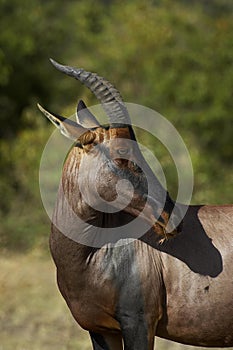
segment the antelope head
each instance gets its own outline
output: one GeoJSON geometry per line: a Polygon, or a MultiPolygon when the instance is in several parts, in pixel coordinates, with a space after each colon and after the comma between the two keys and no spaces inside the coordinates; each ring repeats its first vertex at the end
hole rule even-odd
{"type": "MultiPolygon", "coordinates": [[[[174,212],[174,203],[165,189],[161,185],[145,160],[138,146],[131,123],[129,114],[118,90],[108,81],[102,77],[84,70],[62,65],[51,59],[52,64],[60,71],[77,79],[90,89],[101,103],[109,119],[109,126],[101,126],[93,114],[88,110],[83,101],[78,102],[76,117],[77,123],[71,120],[50,112],[38,105],[40,109],[44,114],[60,131],[64,135],[75,142],[65,162],[55,211],[53,223],[58,226],[63,226],[62,232],[67,234],[67,225],[72,226],[72,232],[76,230],[82,235],[87,231],[86,227],[70,218],[75,215],[90,227],[94,228],[95,233],[101,228],[107,228],[112,229],[116,227],[120,228],[139,217],[138,225],[146,226],[145,232],[152,229],[156,235],[162,239],[167,239],[174,236],[180,229],[176,227],[169,228],[167,224],[171,222],[171,215],[180,215],[174,212]]],[[[127,231],[128,237],[134,237],[134,233],[127,231]]],[[[115,236],[116,241],[120,238],[115,236]]]]}

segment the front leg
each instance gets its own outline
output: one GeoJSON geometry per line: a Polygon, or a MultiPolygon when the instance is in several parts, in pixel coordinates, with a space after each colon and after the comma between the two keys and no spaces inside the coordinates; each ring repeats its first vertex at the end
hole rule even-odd
{"type": "Polygon", "coordinates": [[[90,335],[93,347],[93,350],[123,350],[122,343],[122,338],[120,334],[112,334],[110,333],[102,334],[91,332],[90,331],[90,335]]]}
{"type": "Polygon", "coordinates": [[[140,314],[125,315],[121,317],[121,328],[123,337],[124,345],[124,350],[153,350],[154,346],[154,327],[148,327],[145,319],[145,315],[142,313],[140,314]]]}

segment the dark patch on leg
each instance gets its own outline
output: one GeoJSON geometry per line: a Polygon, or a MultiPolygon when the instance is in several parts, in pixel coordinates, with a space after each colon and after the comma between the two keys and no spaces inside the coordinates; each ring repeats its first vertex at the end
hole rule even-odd
{"type": "Polygon", "coordinates": [[[148,330],[145,321],[144,315],[139,315],[138,316],[136,312],[134,313],[128,317],[124,317],[124,315],[121,319],[122,325],[121,324],[122,333],[124,341],[124,350],[147,350],[150,348],[148,342],[148,330]]]}
{"type": "Polygon", "coordinates": [[[93,347],[94,350],[110,350],[110,349],[107,344],[103,336],[100,334],[92,332],[90,332],[90,335],[93,347]]]}
{"type": "Polygon", "coordinates": [[[133,244],[122,246],[118,251],[117,257],[118,259],[118,266],[117,270],[118,274],[118,284],[116,287],[119,292],[119,298],[116,313],[116,318],[120,324],[124,343],[124,350],[147,350],[150,348],[148,342],[148,327],[145,316],[144,303],[141,281],[137,259],[136,258],[133,244]]]}
{"type": "Polygon", "coordinates": [[[90,332],[90,334],[94,350],[123,350],[122,343],[122,336],[120,332],[118,333],[113,333],[99,334],[92,332],[90,332]]]}

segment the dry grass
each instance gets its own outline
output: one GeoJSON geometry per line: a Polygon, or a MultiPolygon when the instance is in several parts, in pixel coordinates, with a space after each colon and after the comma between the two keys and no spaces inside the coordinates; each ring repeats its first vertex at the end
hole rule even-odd
{"type": "MultiPolygon", "coordinates": [[[[70,314],[67,307],[57,289],[55,279],[55,269],[53,263],[50,258],[43,255],[36,251],[26,256],[21,255],[8,257],[4,256],[0,257],[1,268],[0,275],[0,350],[90,350],[92,349],[88,334],[77,325],[70,314]]],[[[157,349],[164,350],[188,350],[190,347],[157,339],[157,349]]]]}
{"type": "Polygon", "coordinates": [[[0,259],[1,268],[0,275],[0,350],[35,350],[48,349],[75,350],[80,349],[87,350],[91,349],[87,333],[80,329],[73,320],[64,302],[57,290],[55,280],[55,270],[52,261],[37,254],[31,254],[26,256],[15,256],[8,258],[4,257],[0,259]]]}

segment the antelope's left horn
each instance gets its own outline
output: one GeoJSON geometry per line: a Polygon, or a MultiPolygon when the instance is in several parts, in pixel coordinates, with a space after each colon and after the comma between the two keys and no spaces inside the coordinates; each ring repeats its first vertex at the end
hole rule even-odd
{"type": "Polygon", "coordinates": [[[131,125],[130,117],[119,91],[107,80],[103,77],[99,76],[95,73],[88,72],[81,68],[76,68],[62,65],[58,63],[52,59],[50,59],[51,63],[60,71],[78,80],[90,89],[101,103],[110,120],[110,125],[119,124],[124,124],[131,125]]]}

